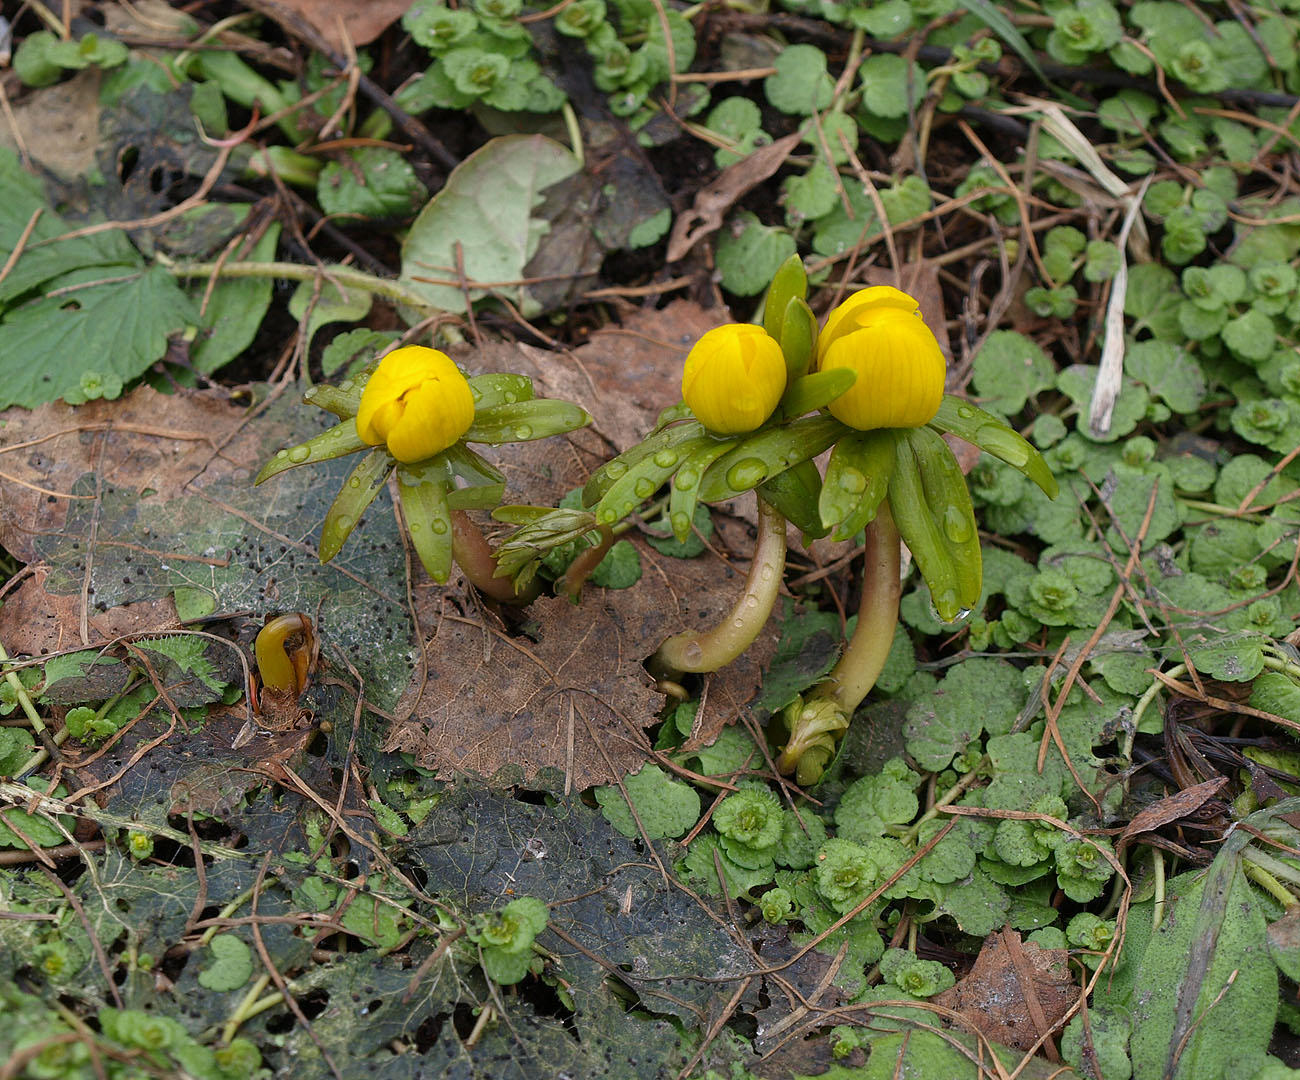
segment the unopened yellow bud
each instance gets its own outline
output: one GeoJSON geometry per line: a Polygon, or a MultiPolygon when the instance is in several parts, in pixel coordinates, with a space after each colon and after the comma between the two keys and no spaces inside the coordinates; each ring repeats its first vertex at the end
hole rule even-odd
{"type": "Polygon", "coordinates": [[[916,299],[892,287],[876,286],[855,293],[830,314],[817,343],[817,369],[849,368],[858,376],[853,386],[829,404],[829,412],[843,423],[860,430],[921,427],[935,417],[943,397],[946,362],[935,336],[922,319],[916,299]]]}
{"type": "Polygon", "coordinates": [[[367,445],[385,445],[394,458],[404,463],[414,463],[431,457],[456,443],[473,422],[475,410],[473,396],[466,379],[449,357],[438,350],[409,345],[386,355],[365,385],[356,419],[358,435],[367,445]]]}
{"type": "Polygon", "coordinates": [[[739,434],[754,430],[766,421],[780,402],[787,383],[787,366],[780,346],[762,327],[746,324],[728,324],[709,331],[698,340],[686,359],[682,382],[683,399],[704,426],[717,434],[739,434]]]}

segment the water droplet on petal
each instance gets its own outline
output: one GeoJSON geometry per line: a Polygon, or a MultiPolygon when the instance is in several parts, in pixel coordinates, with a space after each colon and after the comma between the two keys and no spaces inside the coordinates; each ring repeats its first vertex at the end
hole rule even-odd
{"type": "Polygon", "coordinates": [[[634,486],[634,492],[637,497],[643,499],[648,498],[655,493],[657,486],[650,478],[641,477],[636,480],[634,486]]]}
{"type": "Polygon", "coordinates": [[[752,593],[746,595],[744,599],[744,603],[746,607],[752,609],[757,608],[758,604],[758,597],[752,593]]]}
{"type": "Polygon", "coordinates": [[[508,391],[504,393],[503,398],[504,402],[508,404],[512,404],[516,402],[517,398],[515,393],[508,391]]]}
{"type": "Polygon", "coordinates": [[[666,469],[670,468],[678,462],[678,455],[675,451],[664,449],[654,454],[653,459],[655,465],[661,468],[666,469]]]}
{"type": "Polygon", "coordinates": [[[471,385],[471,393],[473,401],[477,403],[482,399],[483,395],[480,390],[471,385]]]}
{"type": "Polygon", "coordinates": [[[348,379],[341,382],[338,387],[339,391],[345,393],[351,391],[353,388],[354,384],[352,380],[348,379]]]}
{"type": "Polygon", "coordinates": [[[729,486],[736,490],[743,490],[751,488],[762,482],[768,476],[768,465],[759,458],[747,458],[733,465],[726,473],[726,479],[729,486]]]}
{"type": "Polygon", "coordinates": [[[977,414],[975,409],[968,405],[962,405],[957,408],[957,413],[960,418],[968,420],[974,418],[977,414]]]}
{"type": "Polygon", "coordinates": [[[774,568],[769,565],[764,565],[760,571],[760,579],[765,582],[770,582],[775,573],[774,568]]]}
{"type": "Polygon", "coordinates": [[[523,441],[530,439],[533,433],[531,426],[525,425],[519,425],[513,429],[513,435],[515,439],[523,441]]]}
{"type": "Polygon", "coordinates": [[[678,489],[687,490],[693,489],[698,481],[699,475],[695,469],[691,468],[684,468],[676,474],[675,481],[675,485],[678,489]]]}
{"type": "Polygon", "coordinates": [[[973,533],[973,528],[969,518],[960,508],[951,504],[944,512],[943,519],[943,530],[950,541],[956,544],[963,544],[970,540],[973,533]]]}
{"type": "Polygon", "coordinates": [[[287,449],[280,449],[275,455],[277,459],[287,459],[289,455],[287,449]]]}
{"type": "Polygon", "coordinates": [[[613,461],[606,466],[604,471],[607,477],[612,480],[616,480],[624,475],[627,471],[628,466],[624,462],[618,461],[613,461]]]}
{"type": "Polygon", "coordinates": [[[442,535],[446,534],[448,530],[448,522],[440,518],[432,521],[431,526],[432,530],[435,534],[442,535]]]}
{"type": "Polygon", "coordinates": [[[949,590],[935,598],[936,616],[940,621],[947,622],[952,621],[943,615],[944,611],[955,612],[962,610],[955,590],[949,590]]]}
{"type": "Polygon", "coordinates": [[[361,485],[360,478],[353,476],[348,479],[348,486],[353,489],[359,489],[361,485]]]}
{"type": "Polygon", "coordinates": [[[288,459],[296,463],[302,463],[308,460],[311,455],[311,449],[305,446],[297,446],[287,450],[288,459]]]}
{"type": "Polygon", "coordinates": [[[1029,448],[1022,438],[1015,433],[987,423],[975,432],[975,442],[984,449],[1012,465],[1019,468],[1029,461],[1029,448]]]}
{"type": "Polygon", "coordinates": [[[351,530],[353,523],[353,519],[347,515],[341,515],[336,518],[334,526],[335,532],[341,536],[346,536],[351,530]]]}
{"type": "Polygon", "coordinates": [[[856,494],[864,491],[867,483],[865,475],[860,470],[850,467],[842,470],[839,479],[839,485],[844,491],[856,494]]]}

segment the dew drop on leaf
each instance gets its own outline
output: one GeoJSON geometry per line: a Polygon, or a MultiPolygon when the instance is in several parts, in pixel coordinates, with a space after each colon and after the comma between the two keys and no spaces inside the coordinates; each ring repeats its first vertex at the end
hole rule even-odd
{"type": "Polygon", "coordinates": [[[748,458],[732,466],[726,473],[726,479],[729,486],[738,490],[751,488],[762,481],[768,474],[767,464],[758,458],[748,458]]]}
{"type": "Polygon", "coordinates": [[[860,470],[853,468],[846,468],[841,473],[839,479],[839,485],[844,491],[852,493],[860,493],[866,489],[866,477],[860,470]]]}
{"type": "Polygon", "coordinates": [[[1017,468],[1026,464],[1029,458],[1029,450],[1023,440],[1017,435],[993,425],[984,425],[976,432],[975,440],[979,446],[1017,468]]]}
{"type": "Polygon", "coordinates": [[[957,506],[950,506],[944,511],[943,520],[943,528],[946,535],[951,542],[959,544],[967,542],[971,537],[973,529],[968,518],[957,506]]]}

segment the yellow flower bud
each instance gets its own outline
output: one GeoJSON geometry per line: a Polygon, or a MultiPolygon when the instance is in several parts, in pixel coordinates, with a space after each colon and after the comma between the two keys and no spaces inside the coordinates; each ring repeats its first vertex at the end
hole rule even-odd
{"type": "Polygon", "coordinates": [[[762,327],[746,324],[728,324],[706,332],[696,343],[686,358],[682,381],[682,398],[704,426],[717,434],[739,434],[754,430],[767,420],[779,403],[786,387],[787,369],[781,347],[762,327]]]}
{"type": "Polygon", "coordinates": [[[855,385],[828,405],[830,413],[842,422],[859,430],[920,427],[932,420],[939,409],[944,389],[946,363],[938,342],[921,317],[916,299],[892,287],[876,286],[855,293],[830,314],[817,343],[817,370],[847,368],[857,373],[855,385]]]}
{"type": "Polygon", "coordinates": [[[397,349],[385,356],[365,385],[356,419],[358,435],[365,443],[376,446],[385,444],[390,453],[401,462],[412,463],[427,459],[455,444],[472,424],[475,411],[474,400],[468,382],[450,358],[440,351],[424,347],[410,346],[397,349]]]}

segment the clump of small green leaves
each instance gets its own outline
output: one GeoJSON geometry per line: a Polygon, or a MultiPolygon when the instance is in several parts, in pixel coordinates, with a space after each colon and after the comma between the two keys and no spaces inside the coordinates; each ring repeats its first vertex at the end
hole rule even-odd
{"type": "Polygon", "coordinates": [[[533,947],[535,938],[547,925],[549,914],[545,903],[533,897],[525,896],[511,901],[499,910],[476,917],[467,926],[467,937],[478,946],[484,972],[489,979],[501,985],[511,985],[522,981],[538,958],[533,947]]]}
{"type": "Polygon", "coordinates": [[[914,998],[923,999],[935,996],[955,984],[955,976],[951,970],[939,962],[918,959],[913,952],[898,948],[887,949],[879,962],[879,973],[883,981],[914,998]]]}
{"type": "Polygon", "coordinates": [[[127,58],[127,48],[114,38],[91,32],[76,40],[64,40],[49,30],[40,30],[25,36],[13,56],[13,68],[26,86],[43,87],[55,83],[67,72],[93,67],[108,69],[123,64],[127,58]]]}
{"type": "MultiPolygon", "coordinates": [[[[566,104],[566,96],[539,62],[528,27],[518,19],[524,8],[520,0],[475,0],[474,5],[452,8],[435,0],[415,4],[403,18],[403,27],[435,60],[426,72],[402,92],[405,107],[459,109],[480,103],[497,110],[553,113],[566,104]]],[[[695,53],[695,31],[680,12],[672,8],[658,9],[630,0],[578,0],[555,11],[551,24],[556,33],[582,42],[593,66],[593,79],[598,89],[609,95],[609,106],[616,115],[630,117],[644,109],[652,90],[678,72],[689,68],[695,53]]]]}

